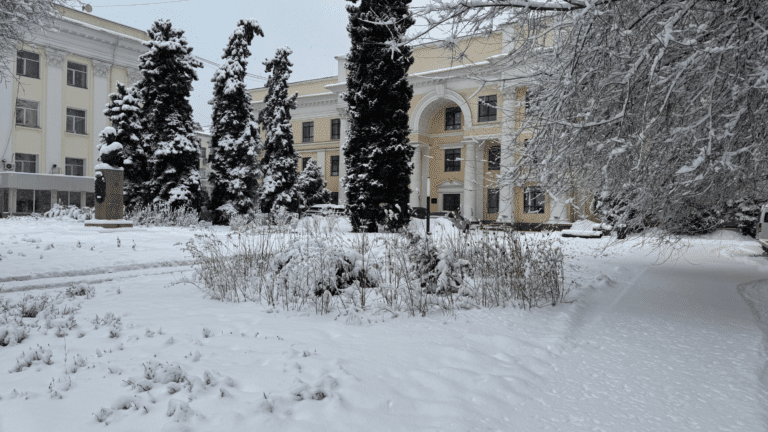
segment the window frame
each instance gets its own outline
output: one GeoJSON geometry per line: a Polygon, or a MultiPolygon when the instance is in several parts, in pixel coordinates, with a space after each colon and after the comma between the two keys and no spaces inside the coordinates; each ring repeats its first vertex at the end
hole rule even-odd
{"type": "Polygon", "coordinates": [[[77,62],[67,61],[67,85],[78,88],[87,89],[88,85],[87,80],[88,66],[77,62]],[[79,85],[78,81],[78,77],[82,77],[82,85],[79,85]],[[82,67],[85,70],[81,70],[72,66],[82,67]]]}
{"type": "Polygon", "coordinates": [[[331,140],[340,140],[340,119],[331,119],[331,140]]]}
{"type": "Polygon", "coordinates": [[[478,123],[487,122],[492,122],[497,120],[497,116],[498,100],[497,95],[487,95],[479,97],[478,102],[478,123]]]}
{"type": "Polygon", "coordinates": [[[17,63],[16,68],[16,74],[21,77],[25,77],[35,79],[40,79],[40,55],[36,53],[28,51],[22,50],[18,50],[16,59],[17,63]],[[35,76],[28,71],[28,63],[30,63],[33,62],[37,64],[37,68],[35,76]],[[28,55],[29,57],[23,57],[24,55],[28,55]],[[37,57],[35,58],[31,58],[30,57],[37,57]]]}
{"type": "Polygon", "coordinates": [[[87,126],[87,110],[76,108],[67,107],[66,111],[65,132],[80,135],[88,135],[87,126]],[[77,132],[77,124],[76,119],[81,118],[74,115],[75,114],[70,114],[70,111],[80,111],[83,113],[82,120],[82,132],[77,132]],[[72,127],[70,130],[70,118],[72,118],[72,127]]]}
{"type": "Polygon", "coordinates": [[[36,101],[32,101],[23,99],[18,99],[17,97],[15,105],[14,117],[15,125],[20,126],[34,128],[39,128],[40,110],[40,103],[36,101]],[[28,112],[34,112],[34,125],[27,123],[28,117],[29,116],[28,112]],[[18,122],[19,118],[19,110],[22,110],[23,114],[22,115],[23,122],[21,123],[18,122]],[[34,104],[34,109],[30,106],[23,106],[19,107],[20,103],[22,104],[34,104]]]}
{"type": "Polygon", "coordinates": [[[331,168],[330,169],[330,176],[339,176],[340,168],[340,155],[332,155],[330,161],[331,168]]]}
{"type": "Polygon", "coordinates": [[[444,149],[444,172],[461,172],[461,148],[453,148],[451,149],[444,149]]]}
{"type": "Polygon", "coordinates": [[[487,202],[486,206],[488,214],[498,214],[500,205],[500,192],[499,188],[487,188],[487,202]],[[495,206],[493,207],[490,205],[495,201],[495,206]]]}
{"type": "Polygon", "coordinates": [[[309,122],[302,122],[302,143],[309,143],[314,142],[314,120],[309,122]]]}
{"type": "Polygon", "coordinates": [[[38,159],[39,159],[37,154],[15,153],[14,156],[14,166],[15,172],[30,173],[37,173],[38,163],[38,159]],[[19,160],[19,156],[31,156],[33,160],[19,160]],[[31,165],[33,170],[25,170],[25,166],[31,165]]]}
{"type": "Polygon", "coordinates": [[[77,158],[65,157],[65,175],[72,176],[85,176],[85,159],[77,158]],[[80,174],[73,173],[77,167],[79,170],[80,174]],[[73,163],[71,162],[79,162],[79,164],[73,163]]]}
{"type": "Polygon", "coordinates": [[[545,192],[542,188],[534,186],[524,188],[523,203],[523,210],[525,214],[544,214],[546,206],[546,197],[545,192]]]}
{"type": "Polygon", "coordinates": [[[462,112],[460,107],[447,107],[445,110],[445,130],[462,130],[462,117],[461,119],[462,112]]]}

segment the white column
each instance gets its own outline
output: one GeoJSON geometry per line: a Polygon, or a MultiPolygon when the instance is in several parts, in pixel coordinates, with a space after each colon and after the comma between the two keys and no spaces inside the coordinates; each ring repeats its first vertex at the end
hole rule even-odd
{"type": "Polygon", "coordinates": [[[46,48],[47,70],[47,80],[46,91],[47,95],[46,106],[46,125],[45,129],[46,145],[45,159],[41,162],[42,166],[40,170],[41,173],[49,173],[54,163],[56,164],[62,174],[66,173],[62,164],[62,150],[63,142],[62,138],[63,108],[63,62],[67,53],[50,48],[46,48]]]}
{"type": "Polygon", "coordinates": [[[346,193],[341,181],[346,176],[346,168],[345,164],[344,151],[343,149],[347,139],[348,121],[348,114],[345,108],[336,108],[340,115],[340,125],[339,170],[339,204],[342,205],[346,204],[346,193]]]}
{"type": "Polygon", "coordinates": [[[465,147],[464,168],[464,194],[462,206],[462,216],[467,219],[472,220],[477,220],[477,210],[475,207],[477,184],[476,186],[476,174],[477,160],[476,156],[477,144],[473,139],[466,139],[462,141],[465,147]]]}
{"type": "MultiPolygon", "coordinates": [[[[0,158],[5,161],[3,165],[8,164],[13,164],[12,155],[13,150],[12,137],[12,133],[14,129],[15,116],[14,81],[14,77],[7,77],[0,82],[0,158]]],[[[1,166],[0,171],[4,170],[5,166],[1,166]]],[[[13,67],[13,59],[8,59],[12,62],[10,63],[13,67]]]]}
{"type": "MultiPolygon", "coordinates": [[[[514,163],[515,146],[514,135],[514,114],[516,105],[514,88],[508,88],[504,90],[502,109],[496,111],[502,117],[501,152],[501,168],[500,173],[503,179],[510,168],[514,163]]],[[[514,222],[514,188],[507,177],[507,180],[502,180],[500,184],[499,211],[498,222],[514,222]]]]}
{"type": "Polygon", "coordinates": [[[107,126],[107,117],[102,113],[108,101],[109,89],[108,77],[111,65],[103,62],[93,61],[94,68],[94,84],[93,103],[94,111],[91,116],[93,123],[92,134],[93,132],[93,155],[94,153],[93,166],[97,163],[99,155],[97,147],[99,142],[99,135],[103,129],[107,126]]]}
{"type": "Polygon", "coordinates": [[[319,167],[322,176],[325,178],[325,165],[326,151],[324,150],[318,150],[316,156],[316,161],[319,167]]]}
{"type": "Polygon", "coordinates": [[[410,187],[411,191],[410,198],[410,207],[416,207],[423,206],[422,197],[423,196],[421,189],[422,165],[422,155],[420,142],[412,142],[411,144],[414,148],[414,153],[412,158],[413,170],[410,180],[410,187]]]}
{"type": "Polygon", "coordinates": [[[549,224],[558,224],[569,223],[568,212],[567,204],[563,201],[556,198],[548,194],[549,201],[550,213],[549,220],[546,222],[549,224]]]}

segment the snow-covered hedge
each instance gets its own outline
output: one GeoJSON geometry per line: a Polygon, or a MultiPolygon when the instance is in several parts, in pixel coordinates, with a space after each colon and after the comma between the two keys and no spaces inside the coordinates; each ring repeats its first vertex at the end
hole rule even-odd
{"type": "Polygon", "coordinates": [[[125,218],[131,220],[137,226],[141,225],[146,226],[177,226],[181,227],[196,226],[200,224],[200,216],[197,210],[192,209],[185,207],[180,207],[174,210],[170,205],[166,203],[156,204],[150,206],[137,208],[126,213],[125,218]]]}
{"type": "Polygon", "coordinates": [[[49,211],[44,213],[44,216],[48,218],[65,218],[67,217],[78,220],[89,220],[94,218],[94,209],[90,207],[79,208],[73,205],[66,206],[56,203],[49,211]]]}

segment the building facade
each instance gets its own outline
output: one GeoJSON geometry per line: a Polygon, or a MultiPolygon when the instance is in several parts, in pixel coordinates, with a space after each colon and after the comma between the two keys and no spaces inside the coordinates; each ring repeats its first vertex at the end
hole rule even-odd
{"type": "MultiPolygon", "coordinates": [[[[499,176],[503,166],[511,165],[524,152],[525,133],[518,133],[525,110],[526,82],[516,78],[514,87],[502,84],[524,71],[501,71],[494,69],[494,60],[507,53],[510,38],[505,30],[500,30],[487,37],[462,39],[456,48],[465,54],[461,62],[452,61],[451,52],[438,44],[427,44],[413,47],[414,64],[410,68],[408,78],[414,89],[410,110],[410,141],[414,149],[410,206],[416,207],[430,206],[431,211],[460,211],[463,216],[474,221],[518,223],[523,224],[561,224],[570,222],[568,205],[555,201],[533,183],[499,186],[499,176]],[[493,78],[484,85],[479,85],[478,76],[493,78]],[[513,136],[518,136],[518,142],[513,142],[513,136]]],[[[292,112],[292,123],[296,150],[300,156],[299,171],[310,157],[315,159],[323,171],[333,201],[343,204],[346,198],[340,180],[345,175],[344,156],[341,150],[348,126],[347,107],[340,95],[346,90],[346,72],[344,56],[339,56],[337,75],[289,84],[289,94],[298,93],[297,109],[292,112]]],[[[250,90],[256,112],[264,107],[265,87],[250,90]]]]}
{"type": "Polygon", "coordinates": [[[56,202],[81,206],[94,206],[94,168],[98,155],[99,134],[107,125],[108,119],[103,113],[109,94],[116,91],[118,81],[130,86],[139,80],[138,57],[147,50],[141,43],[149,38],[145,32],[67,8],[59,8],[60,16],[54,21],[55,32],[39,33],[17,50],[13,65],[16,76],[0,82],[0,206],[0,213],[25,214],[46,212],[56,202]]]}

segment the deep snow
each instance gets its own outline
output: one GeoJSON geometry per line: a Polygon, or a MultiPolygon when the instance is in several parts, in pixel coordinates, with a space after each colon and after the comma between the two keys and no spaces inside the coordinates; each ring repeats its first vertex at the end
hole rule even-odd
{"type": "Polygon", "coordinates": [[[457,431],[680,431],[695,430],[756,431],[768,429],[768,412],[765,335],[768,330],[768,260],[754,241],[725,231],[709,237],[686,240],[688,248],[663,249],[637,238],[611,245],[611,239],[564,239],[568,281],[573,281],[569,303],[528,311],[511,308],[477,309],[450,315],[432,314],[424,318],[393,314],[374,309],[361,314],[336,312],[326,315],[270,309],[255,303],[223,303],[206,298],[196,287],[181,282],[190,263],[181,246],[198,231],[179,228],[88,229],[73,221],[0,219],[0,297],[14,302],[26,294],[56,294],[72,284],[87,282],[95,288],[94,298],[76,297],[61,304],[82,304],[75,316],[77,325],[60,338],[43,326],[21,343],[0,348],[0,431],[89,430],[154,430],[224,431],[228,430],[457,431]],[[31,367],[11,373],[19,357],[38,346],[52,351],[51,365],[35,361],[31,367]],[[121,319],[117,338],[109,337],[114,324],[104,324],[108,312],[121,319]]]}

